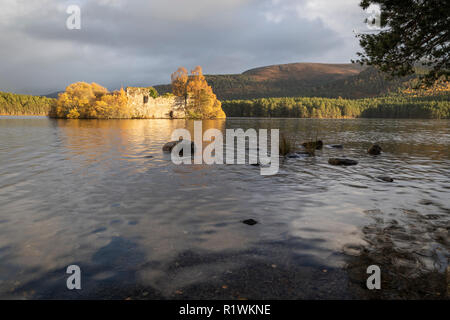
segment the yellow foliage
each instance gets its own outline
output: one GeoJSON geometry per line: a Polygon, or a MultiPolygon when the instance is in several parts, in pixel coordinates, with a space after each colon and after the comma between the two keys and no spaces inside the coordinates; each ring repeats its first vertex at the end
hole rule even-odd
{"type": "Polygon", "coordinates": [[[122,87],[122,89],[111,94],[107,94],[102,96],[100,101],[96,101],[94,108],[98,118],[114,118],[118,119],[123,118],[131,118],[132,112],[128,104],[127,97],[125,92],[122,87]]]}
{"type": "Polygon", "coordinates": [[[171,75],[172,85],[172,90],[174,95],[181,97],[187,97],[187,91],[188,73],[187,71],[184,67],[180,67],[176,72],[171,75]]]}
{"type": "Polygon", "coordinates": [[[72,108],[74,109],[71,109],[67,116],[67,118],[74,119],[75,119],[79,118],[80,114],[78,112],[76,108],[72,108]]]}
{"type": "MultiPolygon", "coordinates": [[[[101,119],[109,119],[132,118],[133,111],[129,105],[127,95],[123,89],[110,93],[107,89],[96,83],[77,82],[68,86],[65,92],[60,94],[56,102],[52,107],[50,112],[50,116],[59,118],[84,119],[94,118],[101,119]]],[[[222,109],[221,103],[213,92],[211,87],[208,85],[202,72],[202,68],[199,66],[192,70],[189,77],[186,68],[179,68],[172,76],[173,93],[178,96],[184,98],[184,106],[187,117],[191,118],[208,119],[225,118],[226,116],[222,109]]]]}
{"type": "Polygon", "coordinates": [[[175,84],[173,86],[174,94],[179,96],[180,91],[177,89],[180,82],[184,80],[186,84],[185,87],[186,95],[188,98],[186,102],[185,109],[186,113],[189,118],[208,119],[225,118],[226,116],[221,107],[221,103],[213,92],[211,87],[208,84],[203,74],[201,66],[197,66],[191,73],[188,79],[186,77],[187,73],[184,68],[179,68],[177,72],[172,75],[172,83],[174,84],[174,78],[175,80],[175,84]]]}
{"type": "Polygon", "coordinates": [[[96,83],[89,84],[84,82],[78,82],[68,86],[65,92],[61,94],[50,112],[50,116],[61,118],[97,118],[101,119],[120,118],[131,118],[131,111],[128,105],[126,93],[123,88],[110,94],[107,89],[96,83]]]}
{"type": "Polygon", "coordinates": [[[434,96],[442,94],[448,94],[450,91],[450,82],[449,82],[445,80],[437,80],[433,85],[428,87],[424,85],[422,85],[418,88],[413,88],[414,84],[413,82],[408,88],[402,90],[402,93],[413,97],[430,96],[434,96]]]}

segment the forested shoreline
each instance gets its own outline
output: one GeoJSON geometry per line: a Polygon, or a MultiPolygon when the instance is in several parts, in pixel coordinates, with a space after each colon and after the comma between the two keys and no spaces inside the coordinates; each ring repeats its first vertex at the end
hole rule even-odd
{"type": "MultiPolygon", "coordinates": [[[[283,117],[292,118],[410,118],[437,119],[450,119],[450,93],[433,96],[393,95],[384,97],[357,99],[338,99],[315,97],[269,98],[246,100],[230,100],[222,102],[222,107],[227,117],[269,117],[279,118],[283,117]]],[[[11,115],[15,116],[30,115],[39,115],[44,116],[48,115],[52,107],[57,103],[55,99],[43,97],[0,92],[0,115],[11,115]]]]}
{"type": "Polygon", "coordinates": [[[248,100],[235,100],[223,101],[222,106],[224,111],[228,117],[258,117],[291,118],[412,118],[435,119],[450,119],[450,94],[435,96],[421,96],[423,97],[401,95],[381,97],[377,98],[351,99],[335,99],[316,97],[272,98],[268,98],[248,100]]]}
{"type": "Polygon", "coordinates": [[[0,115],[11,115],[15,116],[34,115],[46,116],[49,112],[51,107],[54,103],[55,99],[45,97],[8,93],[0,92],[0,115]]]}

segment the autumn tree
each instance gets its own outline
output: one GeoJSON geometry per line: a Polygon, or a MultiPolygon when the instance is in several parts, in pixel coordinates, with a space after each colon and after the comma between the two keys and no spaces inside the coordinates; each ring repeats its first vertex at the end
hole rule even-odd
{"type": "Polygon", "coordinates": [[[89,117],[89,109],[95,102],[102,92],[107,93],[106,89],[97,84],[91,84],[84,82],[78,82],[68,86],[65,92],[59,95],[58,99],[55,106],[55,110],[52,110],[51,115],[56,117],[65,118],[70,118],[89,117]]]}
{"type": "Polygon", "coordinates": [[[187,72],[185,68],[179,68],[172,76],[172,81],[173,93],[178,96],[185,98],[185,111],[188,118],[208,119],[217,118],[225,118],[226,116],[221,107],[221,103],[213,92],[211,87],[208,84],[203,74],[201,66],[197,66],[188,77],[187,72]]]}
{"type": "Polygon", "coordinates": [[[130,118],[132,115],[128,102],[127,96],[123,88],[110,94],[107,89],[98,84],[94,83],[77,82],[68,86],[64,93],[60,94],[55,104],[50,111],[50,116],[61,118],[97,118],[101,119],[120,118],[130,118]]]}
{"type": "Polygon", "coordinates": [[[188,71],[183,67],[179,67],[178,70],[171,75],[172,91],[175,96],[182,97],[184,100],[184,107],[186,108],[188,96],[187,88],[188,78],[188,71]]]}
{"type": "Polygon", "coordinates": [[[112,93],[103,95],[95,104],[93,108],[94,114],[91,116],[95,118],[106,119],[126,119],[132,117],[132,111],[128,103],[128,99],[125,91],[122,87],[119,91],[115,91],[112,93]]]}
{"type": "Polygon", "coordinates": [[[187,87],[187,91],[189,95],[190,101],[187,111],[193,114],[201,115],[204,108],[208,108],[214,102],[211,100],[215,99],[215,95],[213,94],[212,89],[207,83],[203,74],[201,66],[197,66],[193,71],[192,69],[189,79],[187,87]]]}

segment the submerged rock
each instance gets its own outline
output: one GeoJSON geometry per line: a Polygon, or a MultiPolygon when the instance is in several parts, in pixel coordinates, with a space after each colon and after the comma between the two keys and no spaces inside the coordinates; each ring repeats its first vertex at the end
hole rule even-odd
{"type": "Polygon", "coordinates": [[[250,225],[254,225],[258,223],[256,220],[252,219],[249,219],[241,221],[245,224],[250,225]]]}
{"type": "Polygon", "coordinates": [[[394,180],[394,179],[388,176],[378,176],[377,178],[383,181],[388,182],[393,182],[394,180]]]}
{"type": "Polygon", "coordinates": [[[330,158],[328,161],[329,164],[334,165],[338,165],[347,166],[356,165],[359,163],[355,160],[343,158],[330,158]]]}
{"type": "Polygon", "coordinates": [[[301,158],[306,156],[310,156],[312,154],[306,151],[297,151],[299,152],[290,153],[285,156],[288,158],[301,158]]]}
{"type": "Polygon", "coordinates": [[[367,152],[372,155],[377,155],[381,154],[382,148],[377,144],[375,144],[373,145],[369,148],[367,152]]]}
{"type": "Polygon", "coordinates": [[[343,147],[343,145],[341,144],[330,144],[332,145],[327,145],[328,148],[342,149],[343,147]]]}
{"type": "Polygon", "coordinates": [[[434,204],[434,202],[430,200],[424,199],[418,202],[423,205],[430,205],[434,204]]]}
{"type": "Polygon", "coordinates": [[[323,141],[319,140],[317,141],[313,141],[305,142],[301,145],[304,147],[308,149],[314,149],[319,150],[323,148],[323,141]]]}
{"type": "MultiPolygon", "coordinates": [[[[191,152],[192,156],[195,150],[195,143],[191,141],[181,139],[177,141],[171,141],[166,143],[162,148],[163,152],[168,152],[168,153],[172,152],[173,148],[180,143],[186,143],[188,146],[190,143],[191,147],[191,152]]],[[[183,150],[180,150],[180,156],[184,155],[183,154],[183,150]]]]}
{"type": "Polygon", "coordinates": [[[300,158],[300,155],[296,153],[290,153],[285,156],[287,158],[300,158]]]}
{"type": "Polygon", "coordinates": [[[171,152],[174,147],[183,140],[180,140],[176,141],[172,141],[168,142],[165,144],[164,145],[162,149],[165,152],[171,152]]]}

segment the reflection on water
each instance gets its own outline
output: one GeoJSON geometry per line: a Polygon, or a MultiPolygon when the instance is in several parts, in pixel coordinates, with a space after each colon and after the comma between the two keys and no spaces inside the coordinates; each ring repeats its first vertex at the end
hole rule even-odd
{"type": "MultiPolygon", "coordinates": [[[[182,120],[55,120],[44,118],[3,118],[0,123],[0,298],[256,298],[342,298],[365,297],[365,290],[352,290],[352,283],[363,283],[362,271],[368,263],[377,263],[388,272],[399,272],[408,278],[415,279],[435,273],[441,283],[449,263],[450,191],[450,121],[384,120],[231,119],[203,122],[203,130],[233,128],[278,128],[300,143],[317,135],[328,144],[345,144],[342,150],[323,148],[315,157],[283,160],[276,176],[261,176],[259,168],[247,165],[175,166],[161,149],[175,128],[193,129],[193,122],[182,120]],[[76,263],[82,268],[82,292],[68,291],[65,286],[65,267],[76,263]],[[328,166],[327,158],[344,155],[359,160],[358,166],[345,168],[328,166]],[[366,154],[367,147],[374,142],[380,143],[385,152],[377,158],[366,154]],[[380,175],[390,175],[396,180],[393,184],[375,179],[380,175]],[[253,227],[239,222],[250,217],[261,222],[253,227]]],[[[446,293],[430,285],[422,291],[446,293]]],[[[394,293],[384,297],[405,297],[394,293]]]]}

